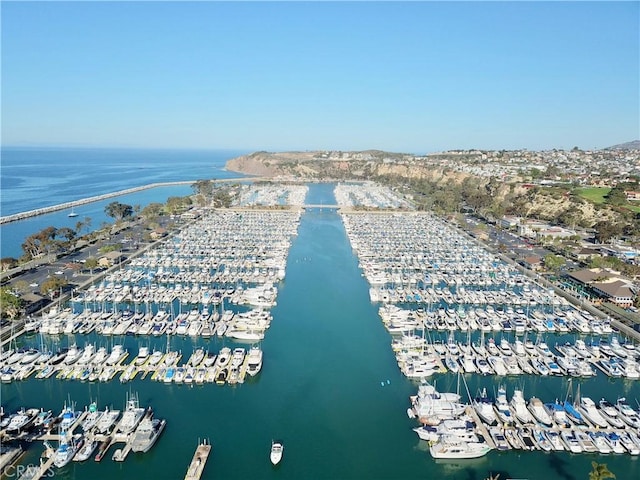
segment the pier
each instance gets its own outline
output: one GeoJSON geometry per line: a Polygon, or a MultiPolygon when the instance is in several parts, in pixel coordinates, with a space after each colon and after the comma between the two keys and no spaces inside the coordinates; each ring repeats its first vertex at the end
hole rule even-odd
{"type": "Polygon", "coordinates": [[[209,455],[212,447],[208,441],[204,441],[198,445],[191,462],[186,475],[185,474],[184,480],[199,480],[203,472],[209,455]]]}

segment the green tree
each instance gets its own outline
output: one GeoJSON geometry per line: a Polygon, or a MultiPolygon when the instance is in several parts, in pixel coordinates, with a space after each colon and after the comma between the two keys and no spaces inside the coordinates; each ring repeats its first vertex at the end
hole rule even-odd
{"type": "Polygon", "coordinates": [[[624,188],[619,185],[610,190],[608,194],[605,197],[607,203],[613,205],[619,206],[628,204],[628,202],[624,188]]]}
{"type": "Polygon", "coordinates": [[[17,259],[12,257],[5,257],[1,259],[0,260],[0,270],[2,271],[9,270],[18,266],[19,263],[17,259]]]}
{"type": "Polygon", "coordinates": [[[602,244],[607,242],[613,238],[617,237],[622,234],[623,230],[623,226],[619,223],[615,223],[605,220],[598,222],[594,227],[596,230],[595,239],[602,244]]]}
{"type": "Polygon", "coordinates": [[[85,268],[89,269],[91,274],[92,275],[93,275],[93,271],[98,265],[98,260],[94,257],[90,257],[86,259],[84,264],[85,268]]]}
{"type": "Polygon", "coordinates": [[[26,259],[28,260],[50,252],[51,250],[55,250],[55,238],[58,230],[53,226],[49,226],[34,234],[27,237],[21,246],[25,254],[26,259]]]}
{"type": "Polygon", "coordinates": [[[123,220],[123,219],[131,216],[133,212],[133,208],[131,205],[123,204],[119,202],[112,202],[105,207],[105,212],[108,216],[113,218],[117,221],[123,220]]]}
{"type": "Polygon", "coordinates": [[[608,469],[606,464],[600,464],[594,461],[591,462],[592,470],[589,474],[589,480],[597,480],[614,479],[617,477],[608,469]]]}
{"type": "Polygon", "coordinates": [[[23,295],[29,292],[30,288],[29,283],[25,280],[18,280],[14,282],[13,282],[11,287],[14,293],[18,295],[23,295]]]}
{"type": "Polygon", "coordinates": [[[64,227],[59,229],[58,229],[56,233],[56,237],[64,239],[67,243],[70,243],[76,236],[76,231],[73,229],[68,227],[64,227]]]}
{"type": "Polygon", "coordinates": [[[120,243],[115,243],[111,244],[105,245],[99,248],[99,252],[103,254],[114,251],[121,251],[122,249],[122,244],[120,243]]]}
{"type": "Polygon", "coordinates": [[[7,317],[11,319],[15,319],[20,313],[20,308],[22,303],[19,297],[14,294],[8,287],[0,287],[0,314],[3,318],[7,317]]]}
{"type": "Polygon", "coordinates": [[[162,214],[163,204],[155,202],[149,204],[141,210],[141,214],[144,219],[148,222],[150,221],[154,221],[162,214]]]}
{"type": "Polygon", "coordinates": [[[57,292],[58,292],[68,284],[67,280],[63,278],[55,276],[53,276],[46,279],[42,284],[40,288],[41,294],[49,296],[51,298],[53,298],[57,292]]]}
{"type": "Polygon", "coordinates": [[[188,208],[192,203],[190,197],[179,197],[173,196],[175,197],[169,197],[166,202],[165,208],[169,214],[176,214],[188,208]]]}
{"type": "Polygon", "coordinates": [[[561,256],[553,254],[547,254],[544,258],[544,264],[547,269],[555,273],[563,266],[566,264],[566,260],[561,256]]]}
{"type": "Polygon", "coordinates": [[[209,180],[198,180],[194,184],[190,185],[196,194],[204,195],[206,197],[210,197],[213,192],[213,183],[209,180]]]}
{"type": "Polygon", "coordinates": [[[228,189],[226,188],[220,188],[215,191],[213,198],[213,203],[215,208],[227,208],[231,206],[233,199],[228,189]]]}

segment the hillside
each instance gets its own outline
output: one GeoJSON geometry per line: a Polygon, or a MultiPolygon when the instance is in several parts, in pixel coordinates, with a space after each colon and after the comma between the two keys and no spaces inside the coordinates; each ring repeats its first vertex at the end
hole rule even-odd
{"type": "Polygon", "coordinates": [[[615,145],[613,146],[607,147],[606,150],[618,149],[619,150],[640,150],[640,140],[635,140],[633,141],[615,145]]]}

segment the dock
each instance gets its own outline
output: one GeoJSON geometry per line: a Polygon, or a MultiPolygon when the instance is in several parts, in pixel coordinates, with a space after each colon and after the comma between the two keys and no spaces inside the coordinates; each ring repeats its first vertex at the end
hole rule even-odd
{"type": "Polygon", "coordinates": [[[19,478],[19,480],[38,480],[42,478],[51,476],[50,472],[53,465],[54,460],[54,456],[52,452],[51,453],[44,463],[41,457],[41,462],[39,468],[34,465],[29,466],[19,478]]]}
{"type": "Polygon", "coordinates": [[[470,404],[466,409],[465,413],[469,415],[474,421],[476,430],[480,433],[484,440],[492,449],[497,448],[491,436],[488,431],[487,427],[483,421],[478,417],[477,413],[473,407],[470,404]]]}
{"type": "Polygon", "coordinates": [[[199,480],[203,472],[209,455],[212,448],[211,444],[207,441],[203,441],[202,443],[198,445],[186,474],[183,480],[199,480]]]}
{"type": "Polygon", "coordinates": [[[0,474],[4,474],[5,470],[15,463],[22,454],[23,450],[21,446],[13,447],[3,446],[0,452],[0,474]]]}

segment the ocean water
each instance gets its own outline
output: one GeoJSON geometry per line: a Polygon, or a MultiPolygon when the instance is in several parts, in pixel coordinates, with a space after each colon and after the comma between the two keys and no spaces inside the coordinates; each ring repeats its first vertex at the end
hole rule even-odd
{"type": "MultiPolygon", "coordinates": [[[[0,214],[3,216],[153,183],[205,179],[218,179],[244,177],[238,173],[224,170],[225,161],[248,152],[221,150],[209,151],[65,148],[32,148],[2,147],[0,167],[0,214]]],[[[177,185],[146,190],[80,206],[75,211],[79,217],[68,218],[68,211],[59,211],[0,226],[0,257],[19,257],[23,253],[20,246],[26,237],[49,226],[74,228],[77,222],[87,217],[91,218],[91,225],[94,230],[104,222],[114,221],[104,213],[105,206],[114,201],[143,207],[152,202],[165,202],[168,197],[189,195],[193,191],[190,185],[177,185]]]]}
{"type": "MultiPolygon", "coordinates": [[[[410,396],[417,392],[417,385],[401,376],[391,349],[391,340],[368,296],[368,284],[362,275],[337,212],[317,209],[305,212],[288,258],[286,279],[281,283],[271,325],[261,345],[265,353],[262,373],[242,385],[221,387],[211,383],[202,386],[166,385],[139,379],[123,385],[116,380],[106,384],[30,379],[24,382],[0,385],[0,397],[6,410],[36,406],[59,411],[68,397],[81,406],[97,400],[101,409],[107,404],[122,409],[127,392],[137,391],[142,405],[152,405],[157,417],[168,419],[167,429],[148,454],[130,454],[124,463],[111,462],[112,449],[102,462],[72,463],[55,474],[56,479],[183,479],[199,438],[208,438],[214,446],[202,479],[390,479],[443,478],[457,480],[485,479],[490,472],[501,472],[500,478],[586,480],[593,460],[606,463],[619,479],[640,478],[638,459],[625,455],[573,455],[568,453],[492,452],[480,460],[434,461],[428,453],[428,446],[410,429],[417,424],[406,416],[410,396]],[[282,463],[274,469],[268,460],[271,439],[283,439],[285,447],[282,463]]],[[[465,376],[471,395],[483,386],[494,392],[500,382],[506,385],[510,397],[514,388],[523,388],[526,399],[535,395],[546,401],[564,397],[570,387],[575,391],[579,383],[570,384],[562,378],[521,377],[498,380],[476,376],[465,376]]],[[[623,395],[633,404],[640,398],[640,383],[609,379],[600,374],[594,379],[580,382],[581,393],[597,400],[604,396],[613,401],[623,395]]],[[[227,340],[171,339],[171,349],[181,348],[185,358],[200,344],[215,352],[223,345],[235,346],[227,340]]],[[[167,340],[123,337],[109,341],[124,344],[134,356],[140,344],[163,349],[167,340]]],[[[332,185],[311,185],[307,203],[333,204],[332,185]]],[[[445,374],[432,377],[440,391],[465,390],[457,376],[445,374]]],[[[22,463],[35,463],[42,450],[40,443],[33,444],[22,463]]],[[[62,346],[74,341],[81,345],[96,337],[61,339],[62,346]]],[[[21,340],[29,344],[38,344],[38,336],[21,340]]]]}

